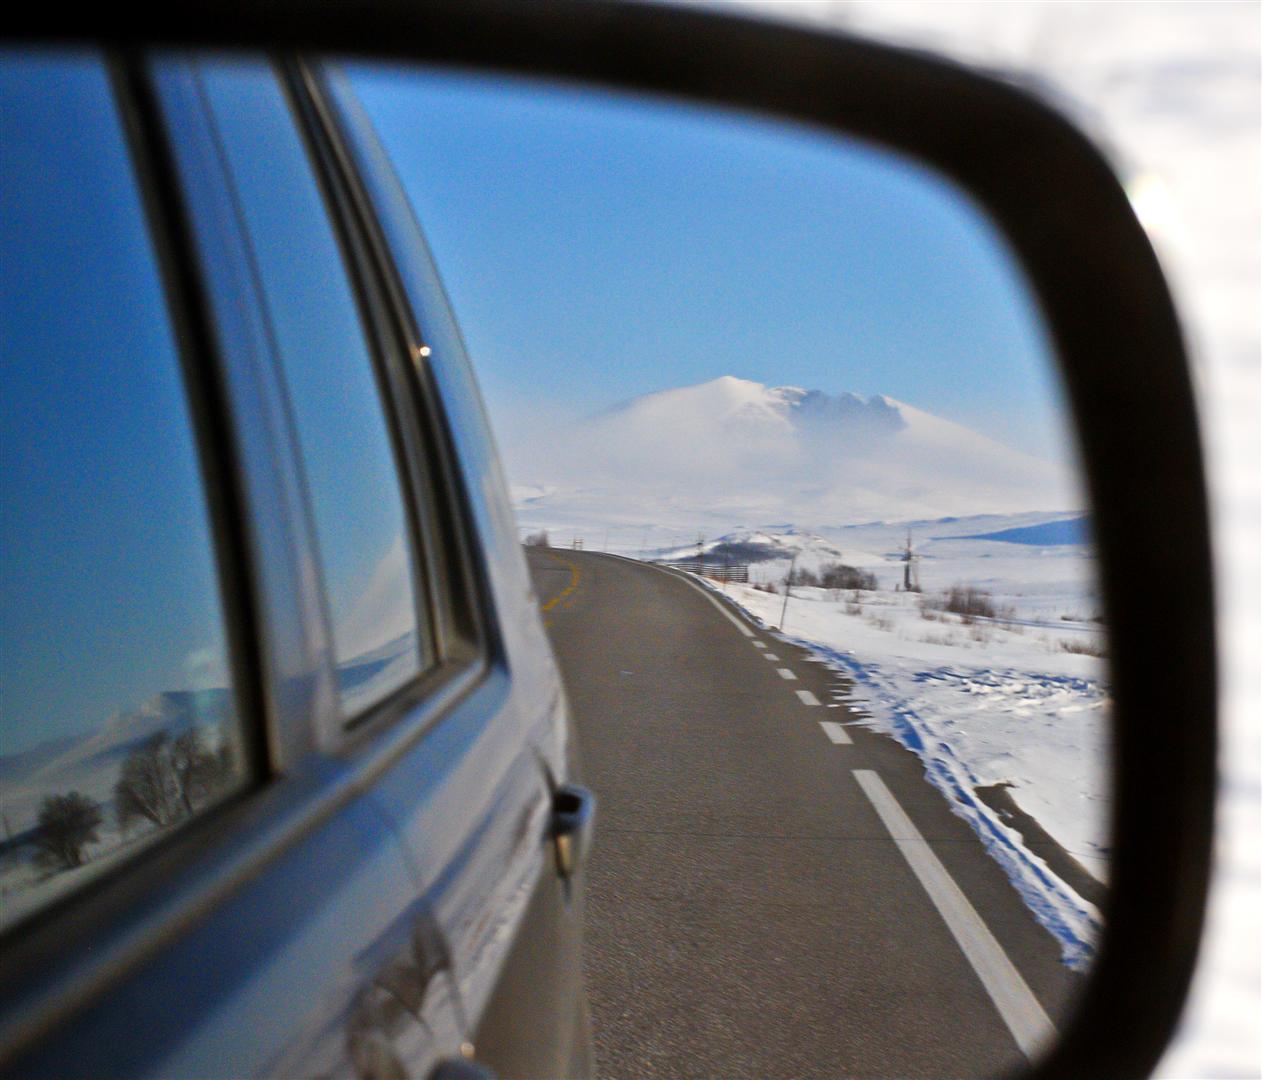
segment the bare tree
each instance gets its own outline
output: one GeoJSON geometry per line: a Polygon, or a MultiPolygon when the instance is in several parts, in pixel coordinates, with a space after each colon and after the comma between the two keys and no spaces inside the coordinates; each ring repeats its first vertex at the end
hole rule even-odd
{"type": "Polygon", "coordinates": [[[64,795],[46,796],[41,805],[34,843],[39,850],[37,860],[58,869],[70,869],[83,865],[85,847],[97,839],[97,830],[103,821],[98,803],[77,791],[72,791],[64,795]]]}
{"type": "Polygon", "coordinates": [[[833,590],[834,599],[839,599],[841,590],[862,590],[869,591],[877,589],[877,582],[874,574],[839,562],[824,564],[820,573],[820,583],[823,587],[833,590]]]}
{"type": "Polygon", "coordinates": [[[189,806],[183,798],[180,783],[173,765],[168,736],[159,732],[132,752],[124,763],[115,787],[115,802],[119,825],[125,829],[133,820],[144,819],[159,827],[167,827],[183,816],[189,806]]]}
{"type": "Polygon", "coordinates": [[[796,569],[791,572],[787,583],[795,587],[802,586],[813,587],[821,585],[819,575],[812,570],[804,567],[796,569]]]}
{"type": "Polygon", "coordinates": [[[533,533],[526,536],[524,542],[524,546],[546,547],[550,546],[549,537],[546,530],[540,530],[539,532],[533,533]]]}
{"type": "Polygon", "coordinates": [[[171,746],[170,759],[184,811],[191,816],[195,803],[204,803],[230,781],[234,771],[231,747],[226,743],[216,752],[207,748],[201,728],[193,727],[182,733],[171,746]]]}

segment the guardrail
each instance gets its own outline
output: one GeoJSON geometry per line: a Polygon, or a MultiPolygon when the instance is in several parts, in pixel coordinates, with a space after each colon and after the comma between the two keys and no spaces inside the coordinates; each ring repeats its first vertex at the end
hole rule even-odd
{"type": "Polygon", "coordinates": [[[750,563],[746,562],[734,562],[693,558],[695,559],[662,561],[658,564],[706,577],[722,582],[748,583],[750,563]]]}

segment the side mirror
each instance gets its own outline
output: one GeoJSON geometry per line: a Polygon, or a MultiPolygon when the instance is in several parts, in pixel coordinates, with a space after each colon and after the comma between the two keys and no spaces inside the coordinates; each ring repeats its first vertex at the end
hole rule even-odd
{"type": "Polygon", "coordinates": [[[26,12],[6,33],[39,42],[104,42],[125,49],[154,46],[264,50],[436,64],[656,95],[777,118],[868,142],[918,161],[961,187],[998,227],[1025,274],[1060,362],[1080,439],[1109,632],[1113,703],[1113,850],[1100,953],[1075,1012],[1033,1067],[1037,1077],[1126,1076],[1149,1072],[1169,1038],[1185,997],[1200,934],[1208,878],[1215,771],[1215,670],[1209,535],[1201,451],[1186,357],[1174,308],[1153,252],[1117,180],[1097,150],[1063,118],[1015,88],[938,59],[845,37],[755,22],[717,12],[589,0],[524,5],[472,0],[460,6],[375,0],[349,7],[291,0],[267,6],[198,3],[133,21],[101,9],[74,24],[57,11],[26,12]]]}

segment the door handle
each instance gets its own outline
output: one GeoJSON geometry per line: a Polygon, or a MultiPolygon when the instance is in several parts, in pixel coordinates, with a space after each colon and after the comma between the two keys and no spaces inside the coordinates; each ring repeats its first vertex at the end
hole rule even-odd
{"type": "Polygon", "coordinates": [[[591,844],[595,811],[595,797],[588,789],[574,784],[563,784],[553,790],[550,835],[554,848],[558,875],[567,881],[575,875],[582,865],[591,844]]]}
{"type": "Polygon", "coordinates": [[[485,1066],[462,1057],[453,1057],[442,1060],[430,1074],[428,1080],[497,1080],[494,1072],[485,1066]]]}

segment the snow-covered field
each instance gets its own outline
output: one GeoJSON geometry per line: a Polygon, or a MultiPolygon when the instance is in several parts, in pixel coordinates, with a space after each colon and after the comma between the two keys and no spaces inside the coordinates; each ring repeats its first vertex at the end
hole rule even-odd
{"type": "MultiPolygon", "coordinates": [[[[788,525],[736,530],[699,545],[708,558],[718,558],[726,551],[754,550],[760,558],[750,563],[750,582],[781,584],[793,559],[795,568],[818,573],[826,564],[839,562],[874,574],[882,590],[893,591],[903,580],[902,554],[910,539],[915,558],[914,572],[921,588],[929,594],[962,583],[987,590],[998,607],[1011,609],[1011,619],[1046,624],[1071,636],[1085,626],[1096,633],[1101,612],[1093,550],[1089,542],[1089,525],[1079,511],[973,515],[969,517],[805,529],[788,525]]],[[[697,543],[650,549],[644,553],[611,543],[609,551],[659,562],[696,557],[697,543]]]]}
{"type": "MultiPolygon", "coordinates": [[[[1020,833],[980,796],[977,790],[1003,784],[1020,809],[1034,818],[1090,876],[1107,881],[1109,816],[1107,643],[1101,623],[1095,622],[1094,568],[1086,545],[1033,546],[1005,541],[961,539],[977,533],[976,520],[937,525],[955,532],[939,544],[936,557],[920,562],[923,593],[900,591],[902,569],[895,550],[881,551],[883,540],[893,541],[907,526],[869,526],[849,531],[845,547],[811,534],[782,533],[800,549],[799,566],[825,562],[837,546],[850,564],[872,569],[882,588],[868,592],[795,586],[786,610],[783,594],[744,584],[711,585],[782,636],[812,649],[821,659],[849,676],[854,690],[844,699],[865,717],[863,723],[892,735],[922,758],[929,778],[975,830],[1040,921],[1060,940],[1064,961],[1078,968],[1090,962],[1101,925],[1098,909],[1027,847],[1020,833]],[[959,583],[983,586],[1005,612],[997,618],[965,617],[935,608],[940,589],[959,583]],[[859,538],[876,552],[849,546],[859,538]]],[[[765,579],[783,578],[788,559],[755,564],[765,579]]]]}
{"type": "MultiPolygon", "coordinates": [[[[836,526],[765,525],[691,536],[670,522],[624,531],[599,523],[574,532],[586,547],[662,563],[702,558],[714,566],[748,565],[749,583],[708,583],[774,631],[813,650],[820,659],[848,676],[853,688],[844,701],[858,709],[865,723],[898,739],[922,759],[929,779],[972,826],[1043,925],[1060,941],[1065,962],[1077,968],[1089,964],[1101,928],[1090,880],[1107,883],[1110,826],[1107,644],[1088,515],[1079,510],[981,514],[836,526]],[[999,786],[1082,870],[1059,873],[1033,851],[995,803],[978,793],[999,786]],[[876,588],[855,590],[796,583],[781,624],[784,582],[790,571],[818,575],[839,563],[871,576],[876,588]],[[994,613],[964,616],[944,609],[945,594],[955,586],[979,590],[994,613]],[[912,584],[921,591],[905,591],[906,553],[910,545],[912,584]]],[[[517,503],[520,518],[550,529],[551,542],[564,547],[570,537],[565,520],[528,496],[517,503]]]]}

